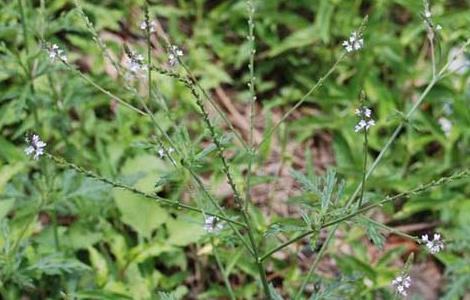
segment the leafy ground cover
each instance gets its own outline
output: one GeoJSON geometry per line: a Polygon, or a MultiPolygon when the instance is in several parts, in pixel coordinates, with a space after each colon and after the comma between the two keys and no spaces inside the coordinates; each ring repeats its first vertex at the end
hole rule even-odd
{"type": "Polygon", "coordinates": [[[462,299],[468,297],[470,282],[470,189],[468,180],[470,163],[470,105],[468,49],[461,48],[470,37],[470,2],[434,0],[428,8],[422,1],[285,1],[149,1],[41,1],[3,1],[0,10],[0,228],[0,290],[2,299],[269,299],[391,299],[401,296],[392,280],[410,275],[411,287],[406,287],[409,299],[462,299]],[[46,143],[45,153],[36,160],[24,154],[35,133],[46,143]],[[354,112],[364,106],[370,107],[375,126],[354,132],[360,119],[354,112]],[[432,237],[439,232],[445,249],[434,254],[423,244],[422,235],[432,237]],[[342,41],[348,40],[355,31],[364,42],[350,53],[342,41]]]}

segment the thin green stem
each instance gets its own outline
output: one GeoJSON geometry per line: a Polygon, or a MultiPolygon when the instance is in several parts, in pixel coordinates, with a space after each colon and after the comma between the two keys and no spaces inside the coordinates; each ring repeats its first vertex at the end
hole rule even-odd
{"type": "MultiPolygon", "coordinates": [[[[202,214],[203,212],[201,209],[175,201],[157,196],[157,195],[147,193],[139,190],[131,186],[126,185],[109,179],[98,175],[90,171],[84,169],[78,166],[63,159],[48,153],[47,157],[54,161],[56,163],[67,167],[73,169],[78,172],[86,176],[105,183],[110,185],[116,188],[120,188],[142,196],[147,198],[156,200],[160,202],[174,207],[180,209],[185,209],[191,211],[197,212],[202,214]]],[[[237,225],[237,226],[246,227],[246,225],[240,222],[232,220],[230,218],[214,213],[207,212],[207,214],[221,219],[229,223],[237,225]]]]}
{"type": "MultiPolygon", "coordinates": [[[[190,167],[188,170],[192,175],[193,173],[193,177],[200,188],[200,189],[216,208],[220,211],[223,216],[225,216],[225,213],[223,209],[218,202],[213,199],[213,198],[204,186],[200,179],[199,178],[190,167]]],[[[253,250],[239,231],[234,228],[233,224],[229,223],[228,222],[229,228],[230,226],[232,230],[238,237],[252,256],[256,256],[253,250]]],[[[248,224],[247,226],[246,223],[239,223],[244,225],[245,228],[248,228],[248,224]]]]}
{"type": "Polygon", "coordinates": [[[183,68],[186,72],[187,73],[190,80],[191,84],[196,86],[202,93],[212,107],[216,110],[219,115],[229,128],[234,134],[243,147],[246,149],[248,148],[247,144],[238,131],[234,128],[232,124],[228,118],[219,106],[212,98],[205,89],[201,86],[199,82],[187,66],[183,63],[179,57],[178,58],[178,59],[183,68]]]}
{"type": "MultiPolygon", "coordinates": [[[[326,249],[327,248],[322,246],[320,250],[317,254],[313,263],[310,268],[301,285],[294,297],[294,300],[295,300],[299,299],[303,292],[306,286],[310,281],[313,274],[319,263],[321,258],[326,250],[326,249]]],[[[327,238],[324,243],[328,244],[332,237],[332,235],[328,235],[327,238]]]]}
{"type": "MultiPolygon", "coordinates": [[[[143,111],[136,107],[110,92],[73,67],[65,61],[62,61],[69,69],[75,72],[94,87],[106,95],[122,104],[128,108],[142,115],[150,117],[152,122],[163,136],[164,135],[172,147],[179,153],[178,149],[166,132],[161,128],[148,107],[140,97],[137,97],[143,106],[145,111],[143,111]]],[[[210,213],[209,214],[218,217],[222,220],[227,221],[232,230],[234,230],[236,234],[252,255],[253,253],[248,245],[238,230],[234,227],[232,223],[239,225],[243,223],[230,220],[225,214],[224,210],[220,206],[210,195],[195,173],[185,164],[182,165],[189,170],[193,178],[195,178],[198,185],[208,197],[209,199],[219,211],[222,215],[210,213]]],[[[180,208],[184,208],[202,213],[202,210],[184,205],[180,208]]],[[[163,147],[165,154],[169,157],[171,157],[166,147],[163,147]]],[[[175,161],[171,158],[172,163],[176,166],[175,161]]],[[[169,76],[173,76],[171,72],[168,72],[169,76]]],[[[149,74],[151,74],[150,67],[149,68],[149,74]]],[[[165,200],[173,202],[173,201],[166,199],[165,200]]],[[[246,227],[244,223],[242,227],[246,227]]]]}
{"type": "Polygon", "coordinates": [[[362,174],[363,172],[361,187],[361,192],[358,205],[359,207],[361,206],[363,202],[365,186],[366,182],[367,164],[367,159],[368,155],[367,151],[368,147],[368,132],[367,128],[364,128],[364,148],[363,150],[364,154],[363,161],[363,165],[362,174]]]}
{"type": "Polygon", "coordinates": [[[254,121],[255,111],[256,93],[255,86],[254,63],[256,51],[255,46],[255,39],[254,30],[255,26],[254,19],[255,9],[254,4],[250,1],[247,2],[249,13],[248,26],[249,30],[248,39],[251,47],[249,63],[249,67],[250,79],[249,83],[250,101],[249,133],[249,156],[248,163],[245,186],[245,202],[244,208],[245,212],[248,208],[248,205],[251,200],[251,185],[252,167],[254,158],[256,154],[254,151],[254,141],[253,137],[254,133],[254,121]]]}
{"type": "Polygon", "coordinates": [[[17,0],[18,6],[19,6],[21,21],[22,26],[23,36],[26,52],[29,53],[29,39],[27,27],[26,23],[26,19],[24,7],[22,1],[23,0],[17,0]]]}
{"type": "MultiPolygon", "coordinates": [[[[409,191],[404,192],[391,196],[387,196],[381,201],[364,206],[344,216],[323,224],[320,229],[338,225],[374,208],[383,206],[386,203],[396,201],[396,200],[409,198],[412,196],[420,194],[429,190],[432,188],[439,186],[458,180],[470,177],[470,168],[456,173],[455,173],[447,177],[442,177],[437,180],[434,180],[426,184],[417,187],[409,191]]],[[[268,258],[274,253],[318,231],[313,229],[300,234],[270,250],[260,257],[262,261],[268,258]]]]}
{"type": "Polygon", "coordinates": [[[212,139],[216,147],[218,155],[222,163],[222,168],[225,175],[226,175],[227,181],[232,190],[235,201],[239,207],[243,219],[247,227],[248,235],[251,246],[262,283],[266,298],[271,299],[269,287],[262,261],[259,258],[259,253],[257,244],[254,236],[253,227],[250,222],[248,214],[244,207],[243,202],[232,175],[230,167],[223,153],[224,148],[220,141],[214,126],[210,120],[208,113],[198,92],[194,88],[194,86],[188,86],[191,90],[196,99],[196,103],[200,109],[204,122],[209,130],[212,139]]]}
{"type": "Polygon", "coordinates": [[[436,69],[435,54],[434,39],[435,38],[431,37],[429,39],[431,51],[432,70],[432,75],[434,79],[436,76],[436,69]]]}
{"type": "Polygon", "coordinates": [[[198,96],[196,101],[203,115],[203,118],[210,132],[213,141],[216,146],[218,155],[222,163],[223,167],[223,171],[227,177],[227,181],[233,192],[234,198],[236,202],[240,209],[240,212],[244,221],[247,226],[248,235],[249,239],[256,263],[261,279],[264,291],[265,291],[265,296],[267,299],[271,299],[269,287],[263,265],[262,261],[259,258],[258,247],[254,237],[253,228],[250,222],[247,211],[244,208],[243,203],[231,173],[230,167],[223,153],[223,147],[218,137],[214,127],[211,122],[209,118],[208,114],[202,102],[198,96]]]}
{"type": "MultiPolygon", "coordinates": [[[[32,101],[36,101],[35,92],[34,82],[34,78],[33,74],[32,67],[29,60],[30,60],[29,53],[30,55],[30,41],[28,33],[27,24],[27,19],[25,13],[25,11],[22,0],[17,0],[18,5],[20,10],[20,14],[24,43],[26,54],[26,66],[25,70],[27,77],[29,80],[32,101]]],[[[39,122],[38,108],[35,102],[32,106],[33,114],[34,119],[36,127],[38,127],[40,123],[39,122]]]]}
{"type": "MultiPolygon", "coordinates": [[[[210,194],[205,187],[197,175],[190,166],[183,162],[182,166],[188,170],[200,189],[204,194],[218,210],[223,217],[227,218],[223,209],[218,203],[210,194]]],[[[162,135],[164,135],[167,140],[175,150],[177,153],[181,154],[176,146],[168,135],[161,127],[155,119],[153,114],[145,103],[141,100],[144,109],[154,125],[162,135]]],[[[148,65],[151,66],[152,65],[151,58],[150,23],[148,13],[148,9],[146,6],[146,13],[145,11],[147,25],[146,29],[147,37],[147,43],[148,65]]],[[[229,226],[238,237],[245,246],[250,253],[253,253],[251,249],[239,231],[229,222],[229,226]]],[[[151,95],[151,81],[152,77],[151,76],[152,72],[150,67],[148,69],[148,100],[150,103],[151,95]]],[[[167,148],[161,145],[167,157],[169,157],[175,167],[176,167],[176,163],[167,149],[167,148]]],[[[205,215],[204,209],[202,211],[203,215],[205,215]]]]}
{"type": "Polygon", "coordinates": [[[326,74],[322,76],[306,94],[291,108],[287,111],[277,123],[272,127],[270,129],[264,136],[261,142],[257,145],[257,150],[265,143],[274,132],[294,111],[304,103],[313,92],[317,90],[330,75],[335,71],[337,67],[347,54],[343,52],[326,74]]]}
{"type": "MultiPolygon", "coordinates": [[[[176,75],[183,82],[192,90],[193,96],[194,94],[193,90],[196,90],[196,87],[202,93],[209,103],[216,111],[229,128],[234,134],[246,151],[247,147],[246,143],[241,136],[239,132],[235,129],[230,121],[222,110],[202,86],[188,67],[184,63],[179,56],[176,56],[179,64],[181,65],[187,76],[183,77],[176,75]]],[[[171,48],[172,44],[169,38],[166,34],[158,19],[156,19],[156,29],[159,34],[163,39],[167,47],[167,48],[171,48]]],[[[170,75],[170,73],[173,77],[175,73],[164,71],[165,75],[170,75]]],[[[156,71],[160,71],[163,69],[155,68],[156,71]]]]}
{"type": "Polygon", "coordinates": [[[120,74],[121,76],[121,70],[118,62],[112,57],[105,44],[101,38],[96,30],[96,29],[85,13],[82,8],[79,0],[74,0],[75,7],[76,7],[80,15],[84,21],[87,28],[90,34],[92,35],[93,39],[100,49],[105,57],[109,60],[115,69],[119,76],[120,74]]]}
{"type": "Polygon", "coordinates": [[[401,231],[386,225],[380,222],[378,222],[373,219],[366,217],[367,221],[385,230],[397,235],[414,241],[418,243],[422,242],[420,240],[420,239],[414,236],[413,236],[401,231]]]}
{"type": "Polygon", "coordinates": [[[148,115],[145,112],[129,103],[117,96],[107,90],[95,82],[87,76],[78,70],[74,68],[69,64],[65,62],[63,62],[69,69],[77,74],[83,79],[89,83],[94,87],[106,95],[114,100],[115,100],[124,106],[140,114],[141,115],[148,115]]]}
{"type": "Polygon", "coordinates": [[[216,262],[221,273],[226,287],[230,297],[230,299],[235,300],[236,300],[236,297],[235,296],[228,277],[229,274],[227,274],[220,259],[217,249],[215,245],[214,239],[211,236],[211,244],[214,251],[214,256],[216,260],[216,262]]]}

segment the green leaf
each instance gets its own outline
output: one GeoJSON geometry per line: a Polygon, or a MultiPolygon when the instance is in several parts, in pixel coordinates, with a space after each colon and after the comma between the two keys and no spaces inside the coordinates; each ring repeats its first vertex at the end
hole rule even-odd
{"type": "Polygon", "coordinates": [[[11,143],[2,137],[0,137],[0,157],[4,159],[5,161],[9,162],[20,161],[24,160],[24,157],[17,147],[16,147],[11,143]]]}
{"type": "Polygon", "coordinates": [[[300,30],[296,31],[289,36],[279,44],[272,48],[268,55],[271,58],[279,55],[288,50],[298,48],[304,47],[312,44],[318,40],[318,35],[317,26],[312,25],[300,30]]]}
{"type": "Polygon", "coordinates": [[[1,167],[0,172],[0,192],[2,192],[5,185],[12,177],[24,169],[24,164],[22,163],[14,163],[16,164],[12,164],[6,165],[1,167]]]}
{"type": "Polygon", "coordinates": [[[321,206],[322,214],[326,213],[332,199],[333,190],[336,184],[336,172],[332,169],[328,169],[327,172],[326,178],[321,197],[321,206]]]}
{"type": "Polygon", "coordinates": [[[138,245],[129,251],[129,256],[133,258],[133,262],[138,263],[144,262],[148,258],[159,256],[161,253],[173,251],[175,248],[165,241],[165,243],[161,242],[156,242],[141,244],[138,245]]]}
{"type": "Polygon", "coordinates": [[[30,271],[43,273],[49,275],[60,275],[66,273],[71,273],[82,272],[90,269],[88,266],[77,260],[72,258],[65,258],[60,255],[53,254],[42,258],[27,268],[30,271]]]}
{"type": "Polygon", "coordinates": [[[144,154],[127,160],[122,169],[122,174],[129,177],[136,177],[138,180],[134,186],[139,189],[146,192],[152,192],[154,188],[155,179],[162,175],[167,173],[167,168],[164,162],[160,159],[155,156],[144,154]]]}
{"type": "Polygon", "coordinates": [[[271,283],[270,285],[269,283],[269,289],[271,296],[272,299],[275,300],[284,300],[284,299],[278,292],[271,283]]]}
{"type": "Polygon", "coordinates": [[[167,243],[178,246],[185,246],[198,241],[205,233],[201,224],[195,222],[191,222],[180,217],[176,219],[172,218],[169,218],[166,224],[167,226],[169,236],[167,240],[167,243]]]}
{"type": "Polygon", "coordinates": [[[87,230],[89,229],[84,228],[82,224],[74,224],[68,228],[66,233],[65,238],[66,245],[72,249],[76,250],[81,249],[86,249],[91,246],[97,242],[102,238],[103,234],[99,232],[95,231],[87,230]]]}
{"type": "Polygon", "coordinates": [[[367,235],[368,237],[374,244],[376,246],[380,249],[383,249],[385,241],[385,237],[380,233],[379,229],[380,228],[368,219],[369,218],[363,217],[359,217],[357,222],[366,228],[367,235]]]}
{"type": "Polygon", "coordinates": [[[90,258],[91,265],[92,265],[95,272],[95,274],[96,280],[98,285],[104,285],[108,280],[108,276],[109,272],[106,260],[102,254],[93,247],[89,247],[88,250],[90,258]]]}
{"type": "Polygon", "coordinates": [[[168,218],[168,213],[163,209],[160,206],[155,200],[149,199],[121,189],[114,189],[113,193],[116,204],[121,214],[121,218],[123,222],[130,226],[143,237],[150,238],[153,231],[163,224],[168,218]]]}
{"type": "Polygon", "coordinates": [[[329,40],[329,34],[331,25],[331,21],[334,9],[334,7],[331,0],[321,0],[319,7],[319,10],[316,16],[315,25],[314,25],[317,30],[319,33],[319,35],[323,42],[328,42],[329,40]]]}
{"type": "Polygon", "coordinates": [[[0,201],[0,220],[2,220],[10,211],[13,207],[15,202],[15,199],[8,199],[0,201]]]}
{"type": "Polygon", "coordinates": [[[302,187],[304,190],[313,193],[317,195],[320,195],[321,193],[318,187],[318,182],[314,181],[306,176],[302,173],[298,171],[294,170],[291,170],[290,173],[294,180],[298,182],[302,187]]]}

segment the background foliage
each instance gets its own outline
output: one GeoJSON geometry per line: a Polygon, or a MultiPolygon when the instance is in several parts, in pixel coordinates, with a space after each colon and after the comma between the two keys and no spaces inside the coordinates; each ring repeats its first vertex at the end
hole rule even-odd
{"type": "MultiPolygon", "coordinates": [[[[116,103],[61,64],[51,64],[42,46],[46,41],[65,47],[70,62],[108,90],[137,105],[136,96],[124,86],[131,85],[145,96],[146,84],[143,80],[124,83],[103,56],[73,2],[64,0],[36,1],[16,1],[3,0],[0,10],[0,212],[2,234],[0,238],[0,280],[3,299],[175,299],[184,298],[211,299],[228,297],[214,257],[214,243],[238,298],[257,297],[256,268],[226,229],[214,238],[204,233],[201,216],[161,206],[154,201],[110,186],[47,160],[31,161],[23,153],[25,133],[37,131],[48,144],[47,150],[98,174],[174,200],[196,202],[203,198],[194,186],[187,171],[175,170],[168,161],[157,156],[156,133],[149,120],[116,103]]],[[[256,73],[257,99],[256,132],[260,137],[330,68],[343,51],[341,44],[368,14],[364,49],[345,58],[330,78],[281,127],[257,157],[251,214],[254,218],[258,237],[266,237],[261,247],[266,250],[287,239],[302,223],[299,201],[319,203],[313,194],[300,192],[301,182],[332,167],[345,184],[344,193],[349,196],[362,177],[362,142],[353,130],[360,91],[364,90],[377,122],[369,137],[369,157],[374,158],[403,116],[425,87],[431,76],[430,58],[420,1],[335,1],[329,0],[307,1],[268,0],[256,2],[256,73]]],[[[170,38],[186,52],[183,60],[225,111],[235,126],[246,138],[249,96],[247,87],[249,50],[246,5],[245,1],[152,1],[149,10],[152,18],[158,17],[170,38]]],[[[411,188],[470,165],[470,114],[469,67],[438,82],[369,180],[366,197],[370,202],[411,188]],[[454,125],[447,136],[437,121],[444,116],[454,125]]],[[[461,299],[470,285],[470,189],[467,181],[456,182],[368,214],[392,226],[409,226],[413,235],[440,230],[448,241],[447,251],[432,258],[421,252],[416,259],[435,279],[422,278],[425,299],[461,299]]],[[[416,245],[395,235],[387,235],[364,219],[356,227],[343,226],[310,288],[321,290],[313,299],[364,298],[392,298],[389,285],[408,253],[416,250],[416,245]],[[373,248],[367,236],[380,248],[373,248]]],[[[154,80],[156,86],[150,106],[160,124],[182,148],[217,199],[229,209],[234,207],[222,171],[190,91],[170,78],[158,75],[154,80]]],[[[138,26],[143,19],[142,1],[82,1],[83,9],[116,59],[124,59],[124,45],[145,54],[146,38],[138,26]]],[[[324,237],[322,233],[280,253],[267,263],[268,277],[279,293],[287,297],[295,292],[324,237]]],[[[444,28],[439,32],[438,65],[443,65],[452,51],[470,36],[470,1],[432,1],[433,20],[444,28]]],[[[243,186],[247,157],[216,114],[210,116],[226,139],[237,184],[243,186]]],[[[154,41],[153,62],[165,66],[167,57],[165,45],[154,41]]],[[[337,198],[338,207],[347,199],[337,198]]]]}

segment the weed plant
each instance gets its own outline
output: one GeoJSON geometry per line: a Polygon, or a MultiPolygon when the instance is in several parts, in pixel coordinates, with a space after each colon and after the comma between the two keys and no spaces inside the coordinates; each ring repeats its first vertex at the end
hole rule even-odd
{"type": "MultiPolygon", "coordinates": [[[[329,34],[336,9],[342,19],[345,12],[328,1],[319,1],[315,24],[269,45],[268,25],[275,6],[263,1],[241,1],[216,5],[213,18],[244,23],[233,31],[245,38],[236,48],[224,48],[218,32],[205,43],[219,56],[238,56],[229,63],[238,66],[242,75],[232,78],[192,42],[205,38],[200,31],[186,41],[175,29],[172,7],[150,1],[129,7],[129,19],[120,25],[114,20],[120,9],[83,1],[40,1],[36,3],[19,0],[4,3],[1,54],[2,70],[0,177],[1,203],[0,292],[3,299],[388,299],[417,295],[413,267],[426,260],[436,260],[445,267],[446,284],[440,293],[445,300],[462,298],[470,284],[468,221],[455,225],[456,201],[468,212],[468,179],[470,175],[468,155],[470,115],[468,108],[468,16],[458,25],[449,18],[435,18],[429,2],[382,8],[380,3],[373,4],[377,11],[360,8],[361,16],[354,16],[340,42],[329,34]],[[301,165],[290,162],[289,145],[306,145],[317,131],[333,135],[336,163],[315,168],[310,146],[306,146],[301,165]],[[441,208],[442,221],[422,230],[407,231],[375,217],[385,211],[399,221],[435,208],[441,208]],[[279,101],[269,95],[277,90],[263,59],[287,63],[290,58],[299,70],[295,79],[302,87],[280,87],[279,101]],[[383,11],[401,12],[404,6],[410,9],[406,17],[419,20],[396,36],[391,32],[381,39],[378,24],[383,11]],[[367,72],[373,60],[393,69],[393,61],[408,70],[384,70],[385,80],[407,82],[405,76],[412,76],[416,84],[395,94],[367,72]],[[240,116],[217,99],[227,96],[221,87],[228,85],[248,87],[241,92],[246,115],[234,125],[233,116],[240,116]],[[293,50],[306,51],[319,46],[325,59],[312,73],[301,70],[309,61],[288,53],[293,50]],[[298,112],[319,98],[326,115],[299,117],[298,112]],[[440,160],[422,154],[424,147],[438,139],[446,156],[440,160]],[[278,185],[287,184],[288,177],[297,188],[285,198],[276,194],[278,185]],[[327,272],[319,267],[328,257],[334,260],[339,273],[327,272]],[[104,30],[127,37],[111,43],[100,31],[104,30]],[[306,250],[314,254],[306,264],[292,259],[306,250]],[[388,237],[399,237],[406,247],[387,247],[388,237]],[[403,45],[419,56],[416,64],[399,48],[403,45]],[[279,171],[267,173],[266,167],[273,159],[279,161],[279,171]],[[368,258],[368,248],[380,252],[380,259],[368,258]],[[276,208],[282,202],[291,213],[282,215],[276,208]],[[261,186],[266,194],[262,203],[255,200],[261,186]],[[438,113],[439,100],[454,97],[438,113]],[[421,38],[425,41],[420,51],[412,40],[421,38]],[[227,16],[226,7],[233,9],[237,16],[227,16]],[[336,250],[337,241],[350,250],[336,250]],[[290,169],[287,176],[280,177],[284,168],[290,169]],[[141,11],[142,19],[130,18],[141,11]]],[[[182,6],[196,7],[195,22],[202,22],[203,9],[211,3],[181,1],[182,6]]],[[[303,4],[287,4],[286,18],[299,19],[293,12],[303,4]]],[[[445,6],[442,0],[436,4],[440,17],[445,6]]]]}

